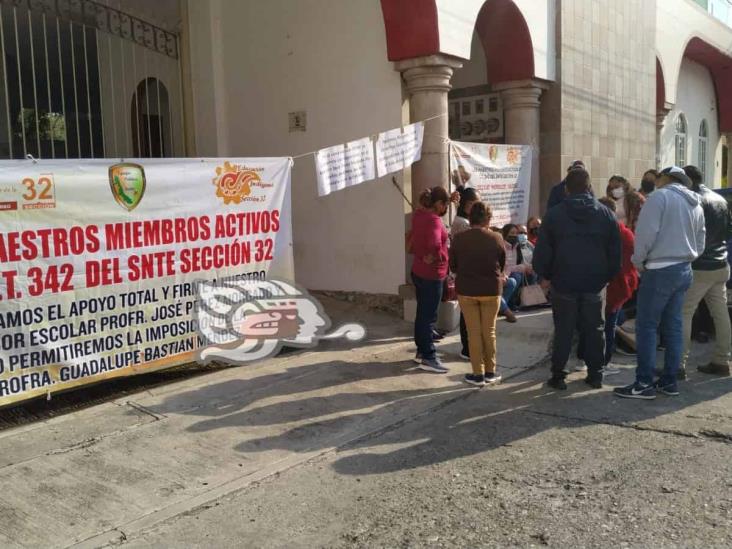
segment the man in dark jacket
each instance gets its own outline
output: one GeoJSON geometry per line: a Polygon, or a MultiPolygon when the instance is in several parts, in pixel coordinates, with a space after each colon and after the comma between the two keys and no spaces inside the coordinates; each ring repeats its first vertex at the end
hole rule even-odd
{"type": "MultiPolygon", "coordinates": [[[[547,205],[547,210],[561,203],[567,197],[566,183],[566,179],[552,187],[547,205]]],[[[580,160],[576,160],[566,169],[568,174],[572,169],[579,168],[585,169],[584,163],[580,160]]]]}
{"type": "Polygon", "coordinates": [[[594,388],[600,388],[602,384],[604,357],[604,298],[605,286],[621,269],[621,243],[619,229],[613,214],[593,197],[590,190],[590,178],[588,172],[582,168],[571,169],[565,180],[568,194],[563,202],[548,211],[543,221],[533,259],[533,270],[544,280],[551,284],[553,315],[555,331],[552,358],[552,377],[547,384],[555,389],[566,390],[567,361],[570,355],[574,331],[579,326],[585,342],[584,357],[588,367],[587,383],[594,388]]]}
{"type": "Polygon", "coordinates": [[[730,375],[729,361],[732,335],[727,307],[726,284],[730,277],[730,269],[727,259],[727,242],[732,236],[732,217],[725,199],[702,184],[703,176],[696,166],[687,166],[683,169],[692,182],[692,190],[700,195],[705,220],[706,238],[704,253],[692,263],[693,281],[685,297],[683,308],[684,347],[679,378],[685,378],[685,369],[690,342],[692,318],[701,300],[704,299],[712,317],[715,329],[715,350],[711,363],[697,367],[700,372],[726,376],[730,375]]]}

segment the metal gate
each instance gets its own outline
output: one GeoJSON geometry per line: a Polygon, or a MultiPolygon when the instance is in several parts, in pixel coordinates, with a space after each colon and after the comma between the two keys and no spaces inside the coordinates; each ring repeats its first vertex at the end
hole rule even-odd
{"type": "Polygon", "coordinates": [[[39,158],[162,157],[184,156],[181,79],[178,35],[102,3],[89,0],[0,0],[0,158],[24,158],[28,155],[39,158]]]}

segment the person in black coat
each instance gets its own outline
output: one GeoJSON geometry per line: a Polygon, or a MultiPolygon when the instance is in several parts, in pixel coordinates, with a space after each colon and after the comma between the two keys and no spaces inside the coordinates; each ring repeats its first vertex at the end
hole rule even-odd
{"type": "MultiPolygon", "coordinates": [[[[566,183],[566,179],[552,187],[547,205],[547,210],[561,203],[567,197],[566,183]]],[[[580,168],[585,169],[584,163],[580,160],[576,160],[568,167],[567,172],[568,173],[575,168],[580,168]]]]}
{"type": "Polygon", "coordinates": [[[543,285],[552,287],[552,303],[555,331],[552,358],[552,377],[548,383],[551,387],[562,390],[566,389],[567,362],[570,355],[574,331],[579,325],[585,342],[585,359],[588,369],[587,383],[594,388],[602,387],[604,356],[604,315],[603,304],[605,287],[621,268],[621,244],[619,228],[613,214],[591,195],[589,174],[584,168],[573,168],[565,179],[568,195],[562,202],[548,211],[541,226],[533,258],[533,269],[543,280],[543,285]]]}

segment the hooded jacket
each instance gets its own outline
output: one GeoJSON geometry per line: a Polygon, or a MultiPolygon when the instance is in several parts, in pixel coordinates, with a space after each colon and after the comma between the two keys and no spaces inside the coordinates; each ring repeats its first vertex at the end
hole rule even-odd
{"type": "Polygon", "coordinates": [[[548,211],[541,226],[539,236],[533,258],[533,267],[537,274],[551,282],[553,288],[560,293],[599,293],[619,271],[621,266],[621,243],[618,225],[612,213],[598,202],[589,192],[566,197],[563,202],[548,211]]]}
{"type": "Polygon", "coordinates": [[[732,236],[732,219],[726,199],[704,185],[700,185],[697,192],[701,199],[701,203],[704,214],[706,234],[704,252],[692,264],[692,269],[702,271],[715,270],[727,267],[727,242],[732,236]]]}
{"type": "Polygon", "coordinates": [[[635,235],[635,249],[632,260],[638,270],[659,268],[681,263],[690,263],[703,253],[705,244],[705,221],[700,196],[678,183],[670,183],[650,194],[642,209],[637,223],[635,235]]]}

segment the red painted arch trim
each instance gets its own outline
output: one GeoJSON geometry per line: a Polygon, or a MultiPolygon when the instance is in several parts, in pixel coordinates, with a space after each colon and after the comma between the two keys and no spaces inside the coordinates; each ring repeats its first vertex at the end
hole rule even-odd
{"type": "Polygon", "coordinates": [[[437,7],[434,0],[381,0],[381,5],[385,26],[387,42],[387,53],[389,61],[397,61],[439,53],[440,48],[437,7]]]}

